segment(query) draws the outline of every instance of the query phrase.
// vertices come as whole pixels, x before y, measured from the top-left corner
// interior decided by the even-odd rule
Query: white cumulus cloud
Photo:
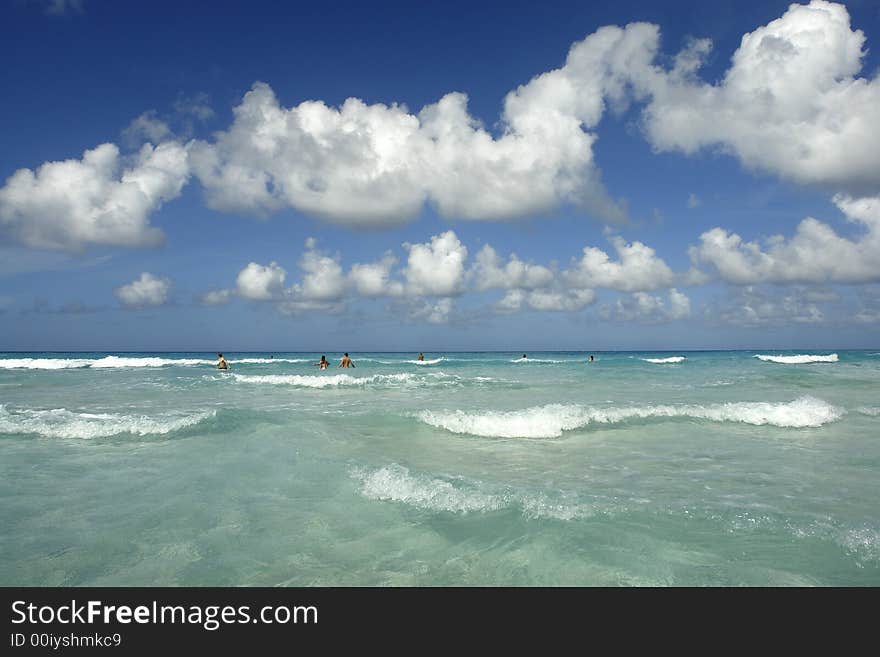
[[[236,283],[236,288],[238,295],[246,299],[259,300],[269,300],[277,297],[283,292],[283,286],[286,276],[286,271],[274,261],[265,266],[252,262],[239,272]]]
[[[563,204],[574,204],[601,218],[613,221],[625,219],[625,209],[606,194],[593,158],[594,129],[605,111],[605,96],[622,97],[627,80],[611,71],[640,53],[644,27],[604,28],[573,45],[563,66],[537,76],[506,95],[496,136],[469,113],[467,95],[452,91],[414,114],[402,105],[369,104],[352,97],[336,108],[319,101],[305,101],[291,108],[282,107],[270,86],[257,81],[234,110],[234,122],[211,142],[199,141],[192,149],[193,170],[206,190],[209,205],[220,210],[266,214],[288,207],[338,223],[353,225],[390,225],[416,216],[429,201],[446,217],[465,219],[506,219],[550,212]]]
[[[118,287],[114,293],[123,305],[130,307],[160,306],[166,302],[171,283],[168,278],[160,278],[148,272],[143,272],[139,278],[132,282]]]
[[[220,305],[230,302],[234,290],[230,289],[221,289],[219,290],[213,290],[208,292],[201,296],[200,300],[203,305]]]
[[[572,263],[570,268],[562,274],[572,287],[586,288],[600,287],[629,292],[638,291],[647,291],[670,287],[675,279],[673,272],[663,260],[657,256],[654,249],[638,241],[627,244],[623,238],[616,236],[610,239],[620,259],[616,261],[612,260],[607,253],[595,247],[585,247],[581,259]]]
[[[453,300],[449,298],[443,298],[433,302],[427,302],[410,312],[410,318],[421,320],[434,324],[443,324],[448,323],[454,304]]]
[[[794,235],[790,239],[780,235],[772,236],[761,243],[757,241],[746,241],[739,235],[718,226],[702,234],[698,245],[690,247],[689,254],[695,265],[707,265],[720,278],[733,284],[773,283],[862,283],[880,280],[880,197],[854,199],[837,195],[833,200],[851,222],[859,224],[867,230],[856,240],[841,237],[831,226],[811,217],[804,219],[797,227]]]
[[[451,230],[432,237],[429,243],[403,244],[409,252],[406,266],[403,272],[407,283],[407,293],[414,295],[454,296],[462,292],[465,279],[465,263],[468,253],[467,247],[461,243],[455,233]]]
[[[612,306],[603,306],[598,313],[605,319],[613,319],[619,321],[636,321],[650,323],[663,322],[685,318],[691,314],[691,303],[689,298],[675,288],[671,288],[665,301],[661,296],[653,295],[643,291],[636,292],[625,298],[618,298]]]
[[[398,259],[391,252],[387,252],[380,261],[373,263],[356,263],[352,265],[348,277],[356,292],[363,297],[400,296],[405,291],[402,283],[391,279],[393,267],[398,263]]]
[[[845,5],[814,0],[806,5],[792,4],[783,16],[744,35],[726,73],[715,85],[702,82],[696,74],[712,47],[708,39],[696,40],[676,58],[674,67],[667,71],[650,63],[659,48],[659,31],[645,35],[641,57],[622,63],[617,72],[631,82],[637,95],[649,99],[643,115],[645,133],[656,150],[692,153],[713,145],[736,156],[747,167],[771,172],[800,183],[818,184],[858,194],[876,193],[880,186],[880,84],[879,78],[858,77],[865,51],[865,34],[852,28]]]
[[[143,247],[158,245],[163,239],[162,232],[149,224],[149,216],[166,201],[176,198],[188,179],[189,169],[186,149],[175,141],[157,145],[145,144],[127,167],[123,167],[118,147],[110,142],[86,151],[81,159],[44,163],[35,171],[25,168],[14,172],[0,190],[0,229],[27,246],[48,249],[75,251],[91,244]]]
[[[512,312],[520,310],[525,306],[533,310],[557,312],[565,311],[572,312],[580,310],[594,302],[596,298],[595,291],[588,289],[543,289],[528,291],[520,289],[515,289],[507,292],[504,297],[494,304],[494,308],[500,312]]]
[[[522,288],[527,289],[534,289],[548,286],[553,282],[554,276],[553,271],[547,267],[524,262],[518,258],[516,254],[511,254],[508,260],[505,264],[493,247],[487,244],[476,254],[475,263],[469,274],[473,280],[477,290]]]

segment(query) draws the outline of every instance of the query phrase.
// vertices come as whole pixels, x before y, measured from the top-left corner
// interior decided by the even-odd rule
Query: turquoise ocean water
[[[880,585],[880,351],[592,353],[528,353],[429,353],[420,365],[412,353],[352,353],[356,370],[335,368],[319,371],[312,364],[320,353],[228,353],[230,372],[216,371],[214,354],[5,353],[0,363],[0,585]]]

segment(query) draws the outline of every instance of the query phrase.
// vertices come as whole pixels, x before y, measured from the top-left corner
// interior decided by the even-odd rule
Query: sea
[[[326,353],[333,366],[324,372],[314,366],[321,353],[225,353],[231,369],[219,372],[214,353],[0,353],[0,586],[880,586],[880,351],[751,351],[428,353],[351,353],[355,369],[337,368],[341,353]]]

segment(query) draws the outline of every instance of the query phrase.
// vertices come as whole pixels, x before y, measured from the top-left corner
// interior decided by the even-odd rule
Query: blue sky
[[[880,136],[879,3],[620,2],[596,7],[582,2],[494,3],[336,3],[326,8],[290,3],[115,3],[98,0],[14,0],[0,4],[0,56],[15,64],[0,71],[4,94],[0,166],[0,350],[339,350],[787,348],[876,347],[880,307]]]

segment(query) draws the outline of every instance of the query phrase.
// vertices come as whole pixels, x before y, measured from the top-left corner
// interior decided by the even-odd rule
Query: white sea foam
[[[439,357],[439,358],[421,361],[417,360],[409,360],[403,361],[411,364],[422,365],[433,365],[441,362],[447,360],[443,357]]]
[[[235,364],[239,363],[244,364],[270,364],[282,362],[291,363],[318,362],[314,359],[298,358],[291,359],[289,358],[242,358],[240,359],[230,359],[226,362],[230,364]],[[211,361],[212,365],[215,361]]]
[[[880,560],[880,532],[870,527],[867,526],[845,531],[837,538],[837,542],[860,561],[876,561]]]
[[[721,422],[740,422],[755,425],[768,425],[791,428],[818,427],[841,418],[844,411],[820,399],[805,396],[790,402],[734,402],[709,406],[689,405],[670,405],[615,407],[594,407],[554,404],[508,412],[490,411],[483,412],[447,411],[422,411],[415,416],[426,424],[455,433],[487,437],[514,438],[551,438],[561,436],[564,431],[576,429],[592,424],[614,424],[633,419],[686,417]]]
[[[640,359],[646,362],[657,364],[674,364],[683,362],[687,358],[683,356],[672,356],[674,357],[658,358],[646,358]]]
[[[873,417],[880,416],[880,407],[860,407],[854,410],[859,413],[865,415],[871,416]]]
[[[417,375],[410,373],[383,374],[360,377],[347,374],[325,375],[244,375],[232,373],[234,379],[241,382],[255,384],[286,385],[313,388],[322,388],[346,386],[387,385],[399,384],[413,381]]]
[[[509,361],[515,363],[553,363],[555,364],[569,362],[571,361],[559,360],[548,359],[528,358],[520,358]]]
[[[365,497],[376,500],[402,502],[422,509],[460,513],[497,510],[506,507],[508,503],[504,496],[485,493],[478,490],[469,490],[455,487],[451,482],[440,479],[411,475],[408,469],[397,464],[393,464],[371,472],[357,471],[352,474],[362,482],[361,492]]]
[[[50,370],[88,367],[94,360],[90,359],[33,358],[16,358],[14,359],[0,359],[0,369],[43,369]]]
[[[135,368],[144,367],[153,368],[171,366],[212,366],[216,364],[215,360],[188,358],[141,357],[133,357],[110,355],[99,359],[32,358],[10,359],[0,359],[0,369],[45,369],[94,368],[98,369],[111,368]],[[313,359],[297,358],[242,358],[227,360],[231,364],[253,364],[296,363],[309,362]]]
[[[206,365],[214,365],[215,361],[200,359],[173,359],[157,357],[120,357],[111,355],[100,359],[94,360],[89,366],[93,368],[119,368],[142,367],[185,366]]]
[[[95,413],[75,412],[63,408],[43,410],[23,409],[9,410],[0,404],[0,433],[15,434],[34,434],[54,438],[77,438],[86,439],[106,437],[127,433],[137,435],[166,434],[198,423],[215,415],[216,411],[185,415],[154,417],[139,415],[126,415],[111,413]]]
[[[412,473],[405,467],[395,463],[375,470],[357,469],[350,474],[362,483],[361,494],[369,499],[402,503],[424,510],[465,514],[473,512],[490,512],[508,508],[520,507],[524,517],[530,519],[547,518],[566,521],[593,516],[597,511],[590,506],[564,499],[557,499],[544,494],[522,494],[508,491],[492,492],[481,490],[479,483],[463,481],[457,478],[452,481]]]
[[[825,362],[838,362],[838,354],[834,353],[829,355],[816,355],[806,354],[786,356],[780,355],[766,355],[760,354],[753,356],[762,361],[786,364],[801,364]]]
[[[157,357],[123,357],[111,355],[98,359],[35,358],[7,359],[0,359],[0,369],[36,369],[49,370],[79,368],[121,368],[178,366],[213,365],[214,361],[199,359],[173,359]]]

